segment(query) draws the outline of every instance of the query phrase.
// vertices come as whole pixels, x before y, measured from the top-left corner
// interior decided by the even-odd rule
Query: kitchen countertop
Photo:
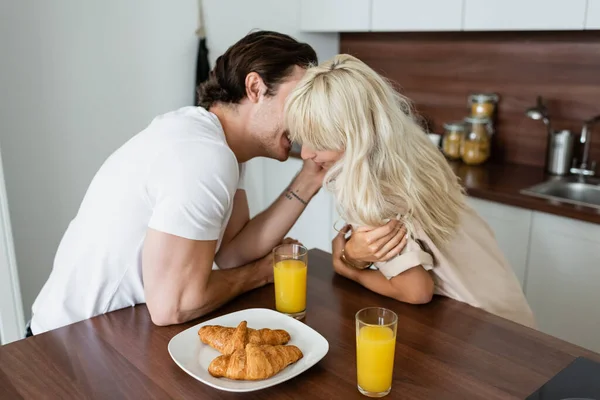
[[[468,195],[473,197],[513,206],[575,219],[587,222],[600,224],[600,209],[570,204],[534,197],[519,192],[524,189],[547,181],[551,176],[546,175],[542,167],[510,164],[497,164],[487,163],[480,166],[469,166],[460,162],[450,162],[451,167],[460,179],[465,187]],[[298,153],[292,153],[290,157],[300,158]]]
[[[593,223],[600,224],[600,210],[590,207],[575,205],[534,197],[519,192],[524,189],[546,181],[552,177],[546,175],[543,168],[530,166],[506,164],[486,164],[479,166],[470,166],[457,162],[452,162],[451,167],[461,180],[470,196],[500,203],[547,213]]]
[[[303,322],[323,335],[329,341],[329,352],[319,363],[293,379],[262,391],[241,394],[222,392],[196,381],[174,363],[167,350],[168,342],[178,333],[205,320],[238,310],[258,307],[274,309],[274,294],[272,284],[245,294],[209,315],[186,324],[162,327],[153,325],[145,305],[129,307],[0,347],[0,399],[78,398],[139,399],[299,399],[365,399],[356,389],[355,313],[363,307],[378,306],[393,310],[399,316],[392,391],[385,399],[501,399],[526,398],[580,355],[600,362],[598,354],[451,299],[437,296],[428,305],[414,306],[381,296],[335,274],[331,265],[331,254],[311,249],[309,256],[307,295],[307,315]]]

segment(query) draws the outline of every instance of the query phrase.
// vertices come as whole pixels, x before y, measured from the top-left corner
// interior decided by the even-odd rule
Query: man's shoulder
[[[195,164],[205,159],[213,159],[213,163],[218,165],[223,163],[237,165],[235,155],[228,145],[221,125],[216,115],[198,107],[185,107],[162,115],[156,118],[149,127],[150,133],[161,145],[160,153],[162,157],[177,159],[186,163]]]
[[[154,129],[169,135],[172,139],[181,140],[187,139],[193,141],[198,140],[226,144],[225,134],[221,125],[216,115],[202,108],[189,106],[178,109],[159,116],[154,119],[151,126]]]

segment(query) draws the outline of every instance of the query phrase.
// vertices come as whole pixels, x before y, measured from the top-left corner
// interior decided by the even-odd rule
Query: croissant
[[[259,380],[266,379],[278,373],[289,365],[296,362],[304,356],[298,347],[290,345],[258,345],[250,343],[243,349],[238,349],[230,355],[223,355],[219,356],[212,361],[208,368],[208,372],[215,377],[224,377],[236,380]]]
[[[247,322],[243,321],[235,328],[214,325],[210,325],[201,327],[198,334],[202,342],[211,346],[222,354],[227,355],[232,354],[235,350],[244,349],[248,343],[260,345],[281,345],[285,344],[290,340],[290,336],[288,332],[284,330],[261,329],[257,330],[251,328],[247,328]]]

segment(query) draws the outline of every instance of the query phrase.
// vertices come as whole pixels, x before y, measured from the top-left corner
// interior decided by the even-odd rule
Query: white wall
[[[91,179],[106,157],[115,149],[147,125],[154,116],[178,107],[192,104],[197,40],[194,34],[197,22],[197,0],[109,0],[99,1],[59,0],[47,1],[19,0],[2,2],[0,13],[0,138],[25,314],[29,315],[31,305],[49,274],[56,249],[66,227],[75,214]]]
[[[20,0],[1,2],[0,17],[0,137],[25,315],[29,318],[31,305],[51,271],[55,251],[68,224],[74,216],[92,177],[108,155],[149,123],[155,115],[192,103],[197,42],[194,32],[197,26],[197,0],[112,0],[98,1],[60,0],[46,1]],[[299,32],[299,0],[205,0],[205,17],[211,63],[234,42],[253,29],[266,29],[282,31],[313,45],[322,60],[338,52],[338,34],[308,34]],[[252,213],[256,213],[274,199],[263,199],[263,163],[259,160],[250,164],[248,172],[249,199]]]
[[[306,42],[315,48],[320,61],[328,59],[338,53],[339,43],[339,33],[310,33],[300,32],[300,0],[203,0],[206,31],[210,65],[214,66],[217,57],[223,53],[238,40],[253,30],[271,30],[285,33],[301,41]],[[249,162],[247,170],[247,183],[249,204],[252,216],[260,211],[275,199],[270,197],[264,198],[265,188],[263,184],[265,175],[263,159],[256,159]]]

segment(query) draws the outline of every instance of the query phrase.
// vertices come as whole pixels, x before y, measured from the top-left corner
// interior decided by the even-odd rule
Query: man
[[[240,294],[272,281],[271,249],[279,244],[322,184],[324,170],[309,159],[281,197],[262,213],[250,220],[246,196],[243,186],[244,163],[255,157],[263,156],[285,161],[292,146],[283,124],[284,100],[317,57],[312,48],[285,35],[272,32],[255,32],[243,38],[218,59],[208,81],[199,88],[200,107],[187,107],[158,117],[143,131],[135,136],[109,157],[92,180],[78,213],[69,226],[59,246],[51,275],[34,303],[31,331],[36,334],[111,311],[145,302],[154,323],[160,325],[181,323],[204,315]]]

